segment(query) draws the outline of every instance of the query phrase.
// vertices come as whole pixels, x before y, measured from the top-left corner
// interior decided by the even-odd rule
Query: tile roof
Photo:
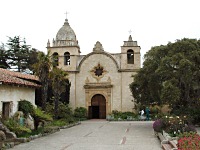
[[[41,86],[33,82],[39,81],[38,77],[37,77],[33,75],[24,74],[17,72],[12,71],[0,68],[0,83],[2,84],[6,84],[15,85],[22,86],[35,87],[39,87]]]

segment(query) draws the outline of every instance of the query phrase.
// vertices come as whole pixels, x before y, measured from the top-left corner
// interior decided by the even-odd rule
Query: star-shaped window
[[[91,75],[96,79],[97,79],[98,82],[101,78],[105,77],[104,76],[107,72],[104,68],[104,67],[100,65],[100,64],[99,62],[97,66],[96,66],[91,70],[90,71]]]
[[[96,68],[95,72],[94,72],[97,77],[98,75],[98,77],[102,75],[103,73],[103,67],[102,69],[99,65],[98,68]]]

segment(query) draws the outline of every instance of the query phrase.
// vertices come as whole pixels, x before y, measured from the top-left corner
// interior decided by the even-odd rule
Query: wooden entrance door
[[[106,100],[104,96],[100,94],[97,94],[93,96],[91,102],[91,107],[88,109],[90,109],[89,114],[90,112],[89,116],[91,116],[91,118],[101,119],[105,119],[106,117]]]
[[[10,111],[11,107],[10,109],[11,105],[10,107],[10,102],[3,102],[3,110],[2,108],[3,112],[2,110],[2,116],[4,119],[8,119],[10,115]]]

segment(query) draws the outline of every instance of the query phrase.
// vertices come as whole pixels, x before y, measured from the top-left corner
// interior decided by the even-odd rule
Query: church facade
[[[117,53],[113,54],[105,51],[101,43],[97,41],[90,53],[86,55],[81,55],[80,47],[79,47],[75,32],[70,26],[68,21],[66,18],[64,24],[59,30],[55,38],[51,44],[48,40],[47,49],[51,55],[56,56],[57,67],[61,68],[67,72],[68,72],[68,78],[71,83],[70,94],[70,106],[74,109],[77,107],[85,107],[88,111],[88,118],[98,118],[103,119],[114,110],[123,111],[121,112],[129,111],[133,112],[134,108],[133,98],[129,88],[129,84],[133,82],[133,77],[137,72],[140,68],[140,46],[137,45],[137,41],[133,41],[131,35],[129,36],[128,40],[123,42],[125,43],[121,47],[121,53]]]

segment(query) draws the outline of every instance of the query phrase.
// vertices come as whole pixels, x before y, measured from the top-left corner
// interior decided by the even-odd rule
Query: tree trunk
[[[58,108],[59,96],[57,95],[53,95],[55,96],[54,99],[55,97],[54,102],[54,106],[55,104],[54,109],[54,116],[56,120],[58,117]]]

